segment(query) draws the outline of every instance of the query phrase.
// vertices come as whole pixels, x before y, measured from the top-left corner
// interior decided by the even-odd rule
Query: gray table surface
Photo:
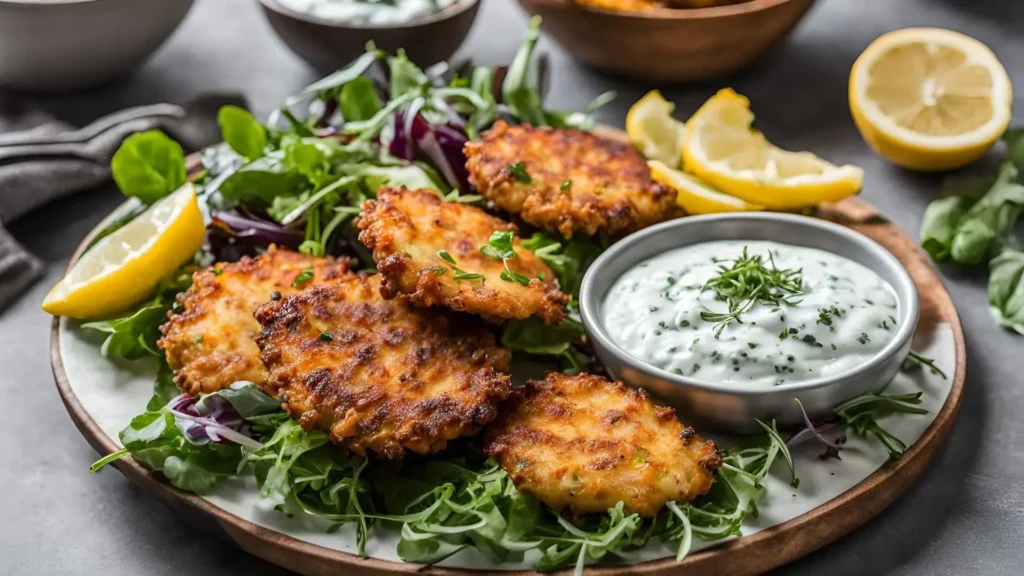
[[[8,400],[0,422],[0,574],[64,574],[145,575],[208,574],[283,574],[287,573],[188,525],[112,469],[92,477],[86,471],[96,456],[66,414],[53,385],[48,358],[50,319],[38,307],[46,292],[59,278],[77,242],[121,199],[112,186],[47,206],[11,225],[12,233],[49,264],[46,278],[0,316],[0,391]],[[1024,550],[1024,339],[997,329],[986,310],[983,274],[944,268],[943,276],[960,312],[967,338],[969,374],[960,418],[947,443],[921,481],[891,507],[851,535],[778,571],[787,574],[1021,574]],[[1016,80],[1024,79],[1024,3],[1013,0],[820,0],[789,41],[747,72],[682,89],[612,79],[582,68],[548,40],[541,44],[552,56],[554,72],[549,102],[556,107],[581,108],[596,94],[611,89],[619,90],[619,100],[601,112],[602,121],[621,126],[628,105],[651,88],[659,88],[686,113],[723,86],[732,86],[752,99],[759,127],[782,146],[813,150],[833,161],[855,163],[867,170],[863,196],[908,231],[916,231],[924,205],[937,193],[939,178],[894,169],[869,151],[857,133],[847,112],[847,70],[869,41],[888,30],[910,26],[940,26],[962,31],[991,45]],[[257,113],[265,114],[316,76],[273,35],[253,0],[200,0],[181,29],[137,75],[118,85],[86,94],[41,100],[46,109],[76,124],[125,106],[165,101],[181,102],[210,90],[244,90]],[[487,64],[505,63],[514,55],[526,17],[511,0],[487,0],[474,30],[460,53]]]

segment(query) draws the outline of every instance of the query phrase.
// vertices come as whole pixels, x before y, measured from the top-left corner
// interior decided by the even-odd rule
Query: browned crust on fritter
[[[703,439],[678,421],[672,408],[655,405],[644,391],[589,374],[570,376],[552,372],[543,380],[532,380],[502,408],[502,415],[486,432],[485,447],[489,455],[496,458],[518,489],[534,496],[557,510],[567,506],[575,514],[603,512],[622,501],[627,512],[651,518],[669,501],[688,501],[708,491],[721,461],[715,441]]]
[[[407,293],[412,302],[420,306],[444,306],[457,311],[478,314],[491,321],[539,316],[544,322],[553,324],[562,321],[569,297],[559,290],[554,273],[528,249],[523,248],[518,238],[514,240],[515,258],[508,260],[509,269],[531,279],[527,286],[499,278],[505,265],[479,252],[494,231],[516,231],[513,225],[472,206],[444,201],[431,190],[380,189],[376,199],[364,203],[358,224],[361,242],[371,249],[382,277],[382,293],[385,298]],[[437,255],[440,250],[448,251],[463,271],[486,275],[483,280],[455,280],[452,266]]]
[[[576,130],[511,126],[499,121],[478,141],[468,142],[465,146],[470,181],[480,193],[508,212],[517,214],[527,223],[559,232],[567,238],[575,233],[615,235],[636,230],[676,216],[675,193],[651,179],[646,161],[632,146]],[[522,162],[531,181],[527,183],[519,182],[509,171],[509,165]],[[570,183],[567,190],[561,190],[565,181]]]
[[[401,458],[407,449],[420,454],[436,453],[457,437],[476,434],[497,415],[497,405],[510,393],[509,351],[496,345],[493,333],[478,319],[438,309],[417,308],[402,296],[387,301],[380,296],[380,275],[315,287],[258,308],[256,317],[263,327],[256,340],[269,373],[266,390],[281,399],[284,407],[306,430],[321,429],[328,431],[332,440],[363,456],[367,449],[390,458]]]
[[[255,258],[245,257],[236,263],[220,263],[195,272],[191,288],[178,296],[179,312],[169,312],[167,321],[160,328],[163,336],[158,343],[175,375],[175,382],[183,392],[194,395],[218,391],[237,381],[245,380],[261,386],[266,378],[266,371],[259,357],[259,351],[253,339],[260,327],[252,315],[258,305],[270,300],[274,292],[287,295],[309,286],[353,276],[345,261],[328,258],[315,258],[292,251],[271,246],[266,253]],[[302,271],[313,265],[314,279],[298,288],[291,286]]]

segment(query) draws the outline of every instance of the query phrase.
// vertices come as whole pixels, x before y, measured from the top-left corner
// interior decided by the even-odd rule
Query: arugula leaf
[[[370,119],[381,110],[382,105],[376,91],[373,81],[362,75],[345,84],[341,90],[339,98],[339,105],[343,118],[347,121],[360,121]]]
[[[151,130],[133,134],[124,140],[111,159],[111,173],[118,187],[126,197],[138,197],[144,204],[150,205],[184,185],[186,181],[186,171],[182,146],[158,130]]]
[[[541,72],[539,62],[535,55],[536,46],[540,36],[541,17],[534,16],[530,21],[526,36],[523,43],[509,67],[502,85],[502,100],[516,118],[522,122],[538,127],[549,126],[541,100]]]
[[[310,183],[302,173],[290,168],[284,161],[283,156],[279,151],[265,155],[244,165],[221,183],[219,190],[222,196],[229,201],[241,204],[253,202],[263,205],[270,205],[276,197],[298,194]]]
[[[267,144],[266,130],[249,111],[237,106],[228,105],[220,108],[217,119],[224,141],[239,154],[249,160],[253,160],[262,156]]]
[[[175,384],[173,371],[165,360],[161,360],[158,370],[156,379],[154,382],[153,395],[148,402],[146,406],[146,411],[153,412],[158,411],[169,403],[181,393]]]
[[[347,66],[307,86],[303,91],[303,95],[329,94],[366,73],[374,63],[383,58],[384,52],[371,48]]]
[[[399,49],[394,57],[388,59],[390,74],[390,95],[393,100],[401,98],[411,93],[420,91],[430,85],[430,81],[421,68],[409,60],[404,50]]]
[[[1024,336],[1024,252],[1018,250],[1008,249],[990,262],[991,270],[988,285],[988,301],[992,315],[996,319],[1000,326],[1011,329]]]
[[[533,252],[539,258],[557,275],[561,290],[577,298],[584,274],[589,267],[605,248],[590,238],[579,237],[566,241],[548,232],[535,232],[530,239],[523,241],[522,245]]]
[[[108,334],[101,346],[101,353],[106,357],[135,360],[149,355],[162,358],[163,354],[157,348],[156,343],[160,336],[159,327],[166,321],[168,312],[174,306],[177,294],[186,290],[191,285],[192,273],[198,268],[193,264],[187,264],[162,280],[157,288],[157,295],[151,300],[142,304],[134,310],[110,319],[83,323],[81,328]]]

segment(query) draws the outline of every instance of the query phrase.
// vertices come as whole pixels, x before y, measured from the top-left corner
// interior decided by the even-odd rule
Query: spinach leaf
[[[990,187],[978,198],[973,188],[958,196],[942,198],[931,203],[925,213],[921,228],[922,245],[937,261],[949,257],[958,263],[977,264],[985,262],[1000,251],[1009,241],[1013,226],[1024,210],[1024,187],[1017,182],[1018,170],[1012,162],[1004,162]]]
[[[583,344],[584,330],[582,324],[570,318],[566,318],[559,324],[550,327],[535,317],[525,319],[508,321],[502,335],[502,344],[514,352],[519,352],[539,356],[550,356],[557,359],[566,373],[578,373],[589,360],[575,348]]]
[[[244,109],[233,105],[220,107],[217,119],[225,142],[236,152],[247,159],[252,160],[261,157],[268,142],[265,128],[259,123],[251,113]]]
[[[952,244],[957,231],[957,227],[963,216],[975,200],[961,196],[950,196],[931,202],[926,209],[923,216],[920,234],[922,247],[937,261],[944,260],[950,256]]]
[[[587,269],[605,248],[592,239],[583,237],[578,237],[567,241],[547,232],[536,232],[527,240],[523,241],[523,246],[530,250],[550,268],[554,271],[558,279],[561,290],[574,296],[578,296],[583,277]]]
[[[991,269],[988,285],[988,301],[990,305],[990,310],[1000,326],[1011,329],[1024,336],[1024,252],[1012,249],[1007,249],[990,263]]]
[[[219,191],[224,198],[235,203],[244,204],[252,202],[262,205],[270,204],[276,196],[298,194],[308,185],[308,180],[302,173],[289,168],[280,152],[273,152],[246,164],[232,174],[220,184]]]
[[[342,89],[339,98],[339,105],[344,121],[357,121],[368,120],[380,111],[383,106],[376,92],[374,83],[363,75],[346,84]]]
[[[124,140],[111,160],[111,173],[118,187],[125,196],[139,198],[143,203],[148,205],[153,203],[181,187],[186,181],[186,171],[182,147],[158,129],[133,134]]]

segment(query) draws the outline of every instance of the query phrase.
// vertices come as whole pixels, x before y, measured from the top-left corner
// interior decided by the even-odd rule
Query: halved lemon
[[[675,105],[665,100],[659,91],[653,90],[632,105],[626,116],[626,130],[631,142],[646,158],[660,161],[672,168],[678,167],[681,159],[680,153],[685,124],[672,117]]]
[[[42,307],[44,311],[54,315],[78,318],[96,318],[123,311],[140,302],[152,293],[161,279],[191,258],[200,249],[205,237],[205,227],[194,189],[190,183],[157,202],[129,223],[98,242],[82,256],[45,298]]]
[[[687,121],[682,152],[685,169],[719,190],[749,203],[775,210],[792,210],[838,200],[859,193],[863,182],[863,170],[852,165],[836,166],[808,152],[790,152],[774,146],[762,134],[751,127],[754,117],[750,110],[748,99],[729,89],[723,89],[710,99]]]
[[[648,164],[653,179],[677,192],[677,202],[688,214],[695,215],[742,211],[761,211],[763,207],[745,202],[740,199],[725,194],[712,188],[695,177],[669,167],[659,160],[650,160]]]
[[[876,152],[897,165],[917,170],[945,170],[963,166],[980,158],[1005,131],[1011,119],[1012,87],[1006,71],[989,48],[977,40],[953,31],[930,28],[910,28],[885,34],[871,43],[853,65],[849,83],[849,102],[854,121],[865,140]]]

